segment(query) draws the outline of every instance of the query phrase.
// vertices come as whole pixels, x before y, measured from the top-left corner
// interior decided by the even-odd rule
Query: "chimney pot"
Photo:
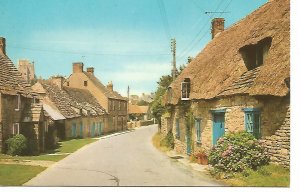
[[[87,70],[88,73],[94,75],[94,67],[88,67]]]
[[[0,37],[0,54],[5,55],[6,55],[6,39],[4,37]]]
[[[211,33],[212,35],[212,39],[217,36],[217,35],[223,31],[224,31],[224,25],[225,19],[223,18],[214,18],[211,23],[212,23]]]
[[[83,68],[84,64],[81,62],[74,62],[73,65],[73,73],[82,73],[83,72]]]

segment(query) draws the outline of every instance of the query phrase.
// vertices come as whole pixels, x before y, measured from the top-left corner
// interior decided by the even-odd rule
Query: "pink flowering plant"
[[[254,136],[244,131],[243,132],[231,133],[226,134],[226,135],[218,140],[216,145],[212,149],[210,153],[208,158],[209,162],[213,167],[214,172],[222,172],[226,173],[243,172],[249,169],[256,169],[260,166],[268,164],[270,159],[266,152],[265,148],[259,142],[259,141],[254,138]]]

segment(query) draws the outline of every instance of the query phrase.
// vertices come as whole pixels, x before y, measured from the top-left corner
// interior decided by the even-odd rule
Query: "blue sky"
[[[155,91],[156,83],[161,75],[169,74],[171,70],[170,38],[176,37],[177,43],[177,66],[186,62],[188,56],[194,56],[211,40],[210,27],[210,22],[213,17],[225,17],[225,28],[243,18],[257,8],[267,2],[267,0],[253,0],[249,1],[231,0],[122,0],[47,0],[40,1],[35,0],[0,0],[0,36],[5,37],[7,44],[7,53],[16,65],[20,58],[32,60],[35,62],[36,75],[45,78],[59,74],[69,76],[72,70],[72,62],[83,61],[86,67],[95,66],[95,75],[105,84],[111,80],[114,84],[114,88],[125,96],[128,84],[131,89],[131,94],[149,93]],[[205,14],[204,11],[225,11],[230,13],[219,14]]]

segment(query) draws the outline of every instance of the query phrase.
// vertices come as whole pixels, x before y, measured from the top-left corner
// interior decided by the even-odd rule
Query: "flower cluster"
[[[269,158],[266,152],[264,147],[250,134],[246,132],[240,132],[236,133],[228,133],[223,137],[219,139],[217,143],[212,149],[209,155],[209,162],[213,167],[216,171],[229,173],[232,172],[242,172],[248,168],[255,169],[262,165],[268,164]]]

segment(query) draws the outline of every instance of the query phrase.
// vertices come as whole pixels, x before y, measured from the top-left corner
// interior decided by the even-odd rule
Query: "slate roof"
[[[167,94],[165,94],[164,101],[172,104],[176,104],[180,101],[181,95],[181,83],[186,78],[190,78],[191,84],[190,99],[212,99],[221,96],[239,94],[284,96],[289,93],[289,88],[285,82],[290,76],[290,0],[274,0],[268,2],[252,13],[243,19],[222,32],[209,42],[206,46],[187,66],[171,85],[172,91],[172,97],[171,101],[167,101]],[[259,69],[249,72],[244,63],[242,56],[239,51],[243,47],[255,44],[265,38],[272,38],[271,47],[264,63]]]
[[[90,115],[95,116],[107,114],[103,107],[100,106],[96,100],[91,94],[88,90],[79,89],[64,87],[61,89],[56,85],[47,80],[48,81],[40,81],[41,85],[42,85],[46,92],[47,97],[53,102],[58,109],[61,114],[66,118],[71,118]]]
[[[111,91],[106,88],[107,87],[103,85],[98,78],[97,78],[93,75],[87,72],[83,72],[95,85],[96,86],[103,92],[106,97],[113,99],[123,100],[127,100],[126,98],[122,97],[119,93],[115,91]]]
[[[6,55],[0,54],[0,92],[3,94],[14,95],[21,94],[22,96],[31,98],[32,97],[30,85],[24,80],[22,79],[21,75],[18,71],[17,69],[12,62]]]

